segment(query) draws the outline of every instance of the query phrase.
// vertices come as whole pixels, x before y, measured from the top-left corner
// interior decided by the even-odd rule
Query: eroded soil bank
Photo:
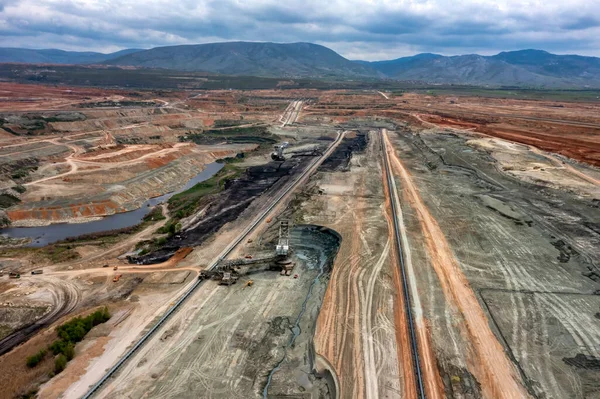
[[[207,180],[219,171],[224,165],[215,162],[207,165],[205,169],[194,177],[179,190],[147,200],[141,207],[135,210],[127,212],[119,213],[103,217],[99,220],[81,223],[68,223],[52,224],[44,226],[32,227],[17,227],[0,229],[0,234],[5,234],[13,238],[17,238],[30,237],[33,241],[27,246],[40,247],[60,241],[67,238],[113,230],[121,229],[134,226],[140,223],[147,214],[151,212],[152,208],[162,202],[166,201],[172,196],[187,189],[200,182]]]

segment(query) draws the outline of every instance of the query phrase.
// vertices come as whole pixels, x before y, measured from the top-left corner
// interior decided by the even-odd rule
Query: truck
[[[43,274],[43,270],[39,269],[37,270],[35,270],[30,273],[33,275],[38,275]]]
[[[119,274],[117,275],[113,278],[113,282],[118,282],[122,275],[123,274]]]
[[[16,272],[10,272],[9,274],[9,278],[14,279],[19,279],[20,277],[20,273]]]

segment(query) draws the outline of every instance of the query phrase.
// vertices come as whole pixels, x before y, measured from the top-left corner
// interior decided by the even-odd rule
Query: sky
[[[561,54],[576,54],[600,56],[600,0],[344,0],[29,0],[0,0],[0,47],[57,48],[68,50],[110,52],[126,48],[149,48],[159,46],[234,41],[311,42],[327,46],[349,59],[382,60],[428,52],[450,55],[477,53],[485,55],[495,54],[501,51],[534,48]]]

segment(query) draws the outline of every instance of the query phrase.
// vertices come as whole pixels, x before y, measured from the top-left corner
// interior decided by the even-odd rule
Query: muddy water
[[[317,226],[304,225],[295,227],[291,232],[290,241],[291,246],[294,250],[294,257],[306,266],[307,272],[314,275],[310,283],[305,297],[290,329],[291,334],[284,348],[282,357],[270,371],[262,394],[263,398],[293,393],[306,392],[319,393],[331,392],[332,387],[326,389],[327,381],[306,377],[312,374],[314,368],[312,356],[314,352],[313,339],[317,317],[323,300],[328,281],[327,277],[342,239],[335,231]]]
[[[188,189],[199,183],[208,179],[222,169],[224,165],[219,163],[214,162],[206,165],[205,169],[190,180],[179,190],[158,197],[152,198],[142,204],[140,208],[133,211],[111,215],[98,220],[82,223],[71,224],[67,223],[55,224],[37,227],[20,227],[0,229],[0,234],[4,234],[16,238],[31,237],[33,241],[27,246],[36,247],[41,247],[68,238],[88,234],[120,229],[133,226],[141,222],[144,217],[152,210],[152,207],[167,200],[172,196]]]

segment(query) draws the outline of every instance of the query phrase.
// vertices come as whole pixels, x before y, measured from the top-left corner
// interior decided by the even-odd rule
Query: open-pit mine
[[[0,82],[0,398],[600,398],[600,102],[591,99],[575,101],[565,98],[507,99],[500,96],[364,89],[174,90],[109,89]]]

